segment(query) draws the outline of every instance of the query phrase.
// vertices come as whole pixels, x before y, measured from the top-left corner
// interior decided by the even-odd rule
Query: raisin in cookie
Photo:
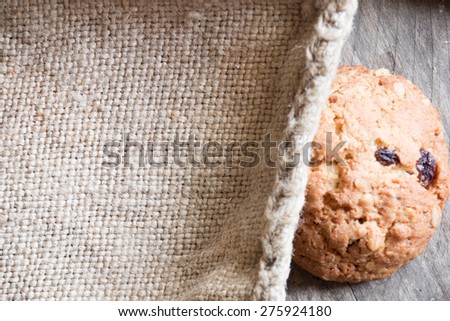
[[[320,127],[314,141],[325,146],[327,131],[332,133],[333,147],[340,141],[346,141],[338,153],[346,164],[340,164],[334,159],[332,164],[326,165],[326,149],[315,149],[313,153],[314,163],[321,162],[319,166],[311,167],[302,221],[296,233],[293,258],[296,263],[313,274],[327,280],[356,282],[387,277],[419,255],[424,249],[441,219],[442,208],[449,193],[448,151],[446,147],[444,133],[439,114],[422,92],[409,81],[398,75],[392,75],[386,70],[371,70],[360,66],[340,67],[332,91],[322,116]]]

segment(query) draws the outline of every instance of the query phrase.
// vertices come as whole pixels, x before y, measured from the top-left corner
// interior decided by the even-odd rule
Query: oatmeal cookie
[[[331,134],[334,146],[341,141],[345,142],[339,153],[345,164],[339,164],[335,159],[327,166],[325,148],[313,150],[314,162],[320,162],[319,166],[311,167],[302,219],[295,236],[293,260],[299,265],[311,273],[324,279],[345,282],[357,282],[387,277],[419,255],[424,249],[441,219],[442,209],[449,192],[448,152],[445,141],[445,134],[438,112],[420,90],[409,81],[398,75],[392,75],[386,70],[371,70],[361,66],[344,66],[339,69],[332,91],[321,119],[321,123],[315,141],[325,146],[327,132]]]

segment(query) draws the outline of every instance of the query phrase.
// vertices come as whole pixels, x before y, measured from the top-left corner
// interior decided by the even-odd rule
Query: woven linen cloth
[[[357,4],[355,0],[151,1],[114,1],[2,0],[0,21],[1,68],[0,127],[0,299],[9,300],[283,300],[290,267],[293,237],[303,203],[308,170],[303,161],[287,166],[313,136],[337,66],[342,45],[350,29]],[[268,134],[274,143],[291,142],[265,151],[261,146]]]

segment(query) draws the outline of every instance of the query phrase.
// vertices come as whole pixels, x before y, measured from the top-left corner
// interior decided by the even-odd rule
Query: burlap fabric
[[[283,299],[289,270],[294,232],[302,205],[307,173],[304,163],[289,168],[286,163],[312,138],[337,65],[342,44],[350,28],[356,0],[278,1],[110,1],[2,0],[1,23],[0,171],[0,298],[4,300],[63,299],[135,300],[150,299]],[[259,143],[269,132],[273,141],[292,141],[276,150],[275,167],[265,164],[266,155],[255,146],[254,154],[243,153],[237,148],[220,153],[220,147],[234,142],[241,146],[247,142]],[[196,143],[203,145],[214,141],[206,158],[201,147],[190,149]],[[179,159],[175,158],[177,141],[183,142]],[[261,157],[259,162],[245,163],[253,154]]]

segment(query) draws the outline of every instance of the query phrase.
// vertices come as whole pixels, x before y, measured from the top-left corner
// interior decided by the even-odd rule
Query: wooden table
[[[343,50],[342,64],[359,64],[374,68],[384,67],[409,79],[421,88],[439,110],[442,116],[445,128],[450,132],[450,1],[442,0],[360,0],[359,10],[355,19],[354,30]],[[388,279],[357,284],[326,282],[313,276],[293,265],[288,284],[288,300],[450,300],[450,204],[447,204],[441,224],[425,252],[417,259]]]

